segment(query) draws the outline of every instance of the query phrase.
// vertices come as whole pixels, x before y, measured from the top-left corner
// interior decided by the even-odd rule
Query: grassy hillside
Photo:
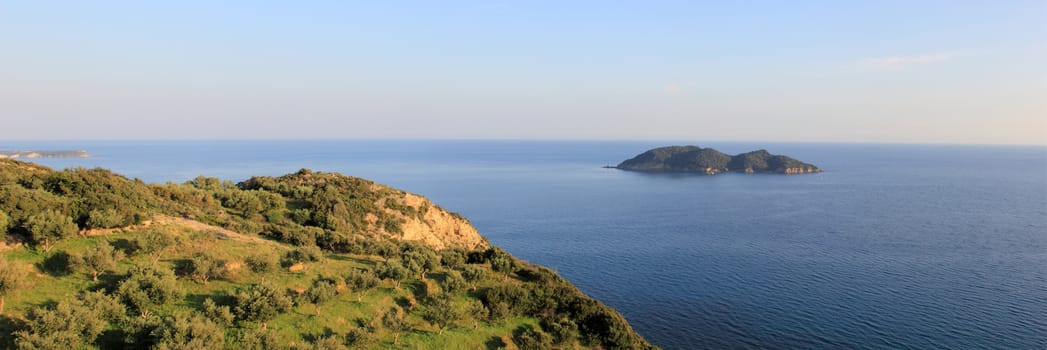
[[[584,295],[552,271],[519,260],[479,238],[464,219],[406,193],[357,178],[305,170],[278,178],[258,177],[238,184],[202,177],[184,184],[145,184],[97,168],[56,171],[28,163],[0,159],[0,244],[0,348],[76,348],[238,349],[443,348],[454,349],[651,348],[617,312]]]

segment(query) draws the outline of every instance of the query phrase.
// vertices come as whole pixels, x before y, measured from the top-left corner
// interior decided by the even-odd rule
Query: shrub
[[[314,245],[310,246],[302,246],[286,253],[284,257],[284,263],[289,266],[301,262],[315,262],[323,260],[323,253],[319,248]]]
[[[210,254],[204,253],[196,253],[185,263],[183,271],[185,274],[194,280],[206,284],[210,279],[220,277],[224,273],[224,269],[225,262]]]
[[[114,209],[109,208],[99,210],[97,209],[89,211],[86,223],[87,227],[92,228],[111,228],[123,226],[129,221]]]
[[[551,337],[540,330],[535,329],[529,325],[523,325],[514,330],[513,335],[513,341],[520,350],[542,350],[551,348],[552,344],[552,340]]]
[[[24,282],[27,275],[27,271],[18,265],[5,259],[0,259],[0,315],[3,315],[4,305],[4,297],[10,293],[20,288]]]
[[[20,349],[71,349],[86,348],[93,343],[106,327],[107,323],[100,312],[86,306],[80,301],[74,302],[62,302],[53,308],[41,307],[30,309],[26,317],[25,329],[15,332],[16,344]]]
[[[154,329],[152,333],[157,342],[153,349],[162,350],[193,350],[222,349],[224,345],[224,336],[225,330],[217,324],[202,316],[182,313],[178,313],[173,316],[164,318],[160,326]]]
[[[241,290],[234,294],[234,304],[232,309],[237,319],[248,321],[267,321],[278,314],[290,311],[292,304],[291,298],[287,296],[286,291],[280,289],[271,284],[264,283],[253,285],[244,290]]]
[[[279,266],[279,259],[277,255],[269,252],[262,252],[248,256],[245,260],[245,262],[252,271],[256,273],[267,273],[275,271]]]
[[[211,298],[207,298],[203,303],[202,308],[202,315],[219,325],[223,327],[227,327],[231,325],[235,319],[229,306],[218,306]]]
[[[127,276],[118,286],[117,293],[125,304],[138,311],[143,316],[148,315],[152,309],[159,307],[182,297],[184,293],[173,273],[167,269],[139,265],[132,268]]]

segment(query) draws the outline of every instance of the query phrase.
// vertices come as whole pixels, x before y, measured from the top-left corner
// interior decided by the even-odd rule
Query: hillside
[[[712,148],[703,148],[695,146],[668,146],[649,150],[619,164],[615,168],[626,170],[654,172],[693,172],[709,174],[716,174],[726,172],[755,173],[797,174],[822,172],[818,167],[783,155],[774,155],[765,150],[759,150],[731,156],[718,151]]]
[[[202,176],[183,184],[147,184],[100,169],[54,170],[30,163],[0,159],[0,277],[0,348],[42,349],[63,348],[250,349],[434,348],[487,349],[604,348],[653,349],[617,312],[588,297],[551,270],[524,262],[489,244],[462,216],[445,211],[425,198],[359,178],[305,170],[278,177],[255,177],[238,184]]]

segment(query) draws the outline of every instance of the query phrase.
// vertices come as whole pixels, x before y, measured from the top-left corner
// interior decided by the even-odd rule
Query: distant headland
[[[18,150],[16,151],[0,150],[0,158],[8,158],[12,159],[17,158],[85,158],[93,156],[86,151],[82,150]]]
[[[796,174],[817,173],[823,171],[816,166],[782,155],[774,155],[765,150],[759,150],[731,156],[711,148],[703,148],[696,146],[668,146],[649,150],[610,168],[626,170],[652,172],[691,172],[709,174],[716,174],[726,172],[753,173]]]

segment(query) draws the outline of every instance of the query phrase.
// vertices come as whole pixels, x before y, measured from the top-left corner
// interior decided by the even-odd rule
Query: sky
[[[90,139],[414,139],[709,140],[825,142],[1047,144],[1047,1],[696,1],[191,1],[0,1],[0,140]]]

